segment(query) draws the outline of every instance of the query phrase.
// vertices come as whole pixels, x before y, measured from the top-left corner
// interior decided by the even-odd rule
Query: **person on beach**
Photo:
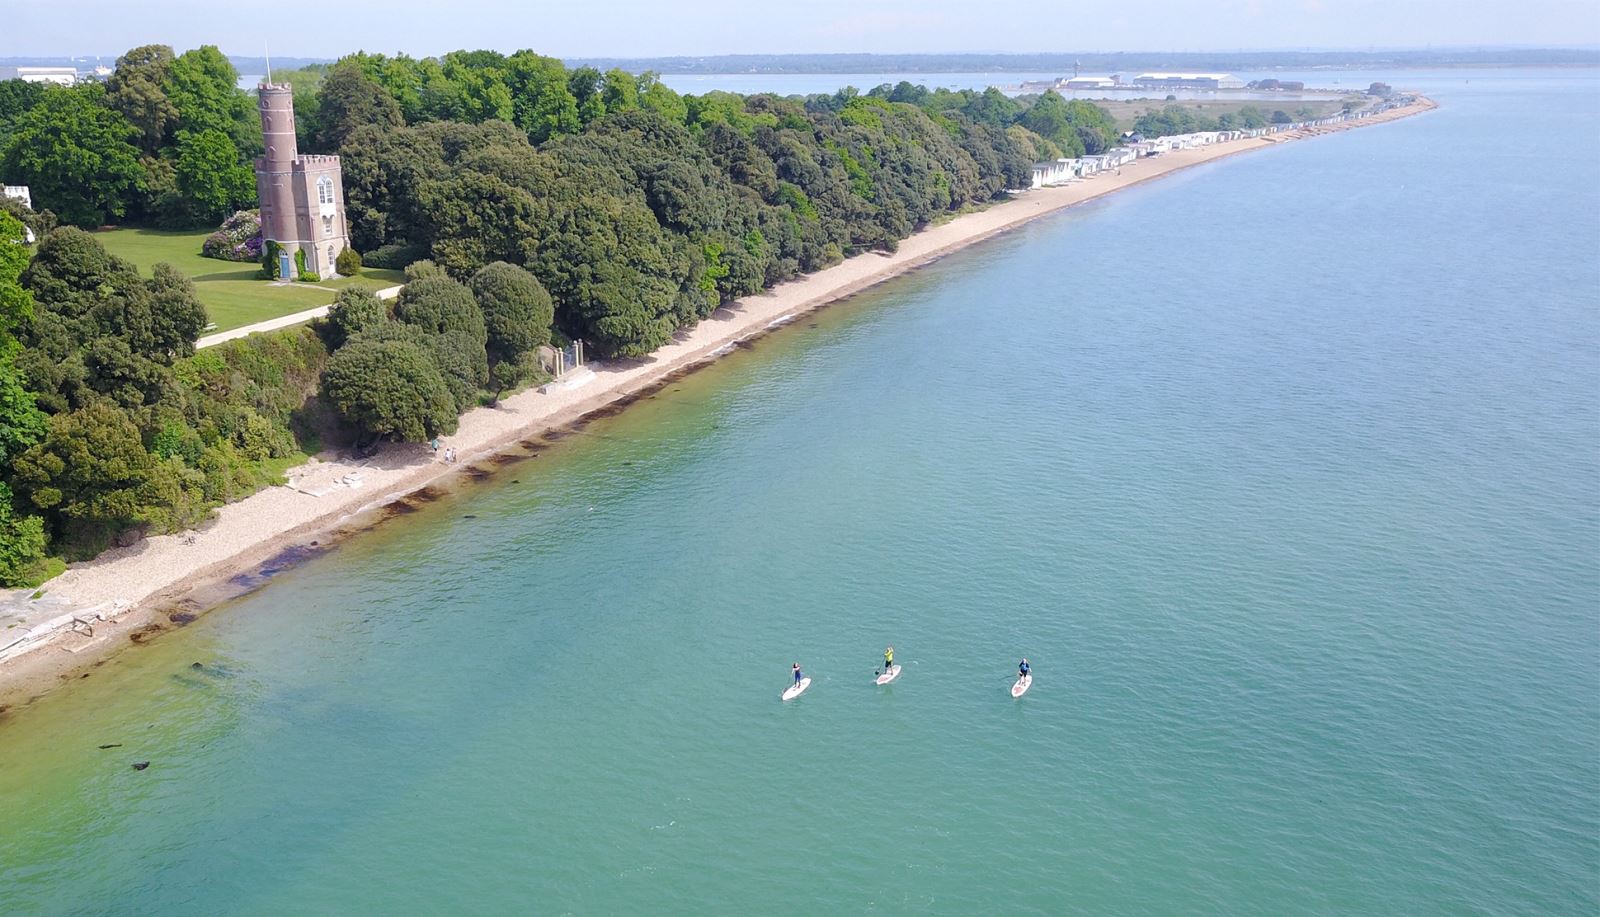
[[[1031,672],[1031,667],[1027,659],[1023,657],[1019,664],[1019,678],[1027,678]]]
[[[439,438],[436,436],[432,438],[430,445],[433,452],[438,454],[440,447]]]
[[[892,645],[888,645],[884,653],[884,672],[889,672],[893,665],[894,649]]]
[[[792,666],[792,670],[795,684],[798,685],[803,680],[804,675],[797,661]]]

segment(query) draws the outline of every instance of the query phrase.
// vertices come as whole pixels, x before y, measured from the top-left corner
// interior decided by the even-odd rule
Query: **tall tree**
[[[185,52],[174,59],[166,83],[167,93],[180,114],[176,128],[194,133],[211,129],[227,133],[242,152],[253,154],[259,147],[259,121],[249,96],[238,88],[238,72],[216,46],[207,45]]]
[[[559,60],[538,55],[530,51],[519,51],[506,60],[507,80],[512,93],[514,123],[525,131],[533,142],[540,143],[555,135],[575,133],[582,128],[577,101],[569,87],[565,68]]]
[[[196,133],[185,131],[179,132],[175,173],[176,188],[186,202],[194,218],[201,223],[213,226],[235,211],[255,204],[256,190],[253,171],[242,163],[237,149],[228,134],[215,128],[209,128]]]
[[[365,125],[375,125],[382,129],[398,127],[403,123],[400,107],[384,88],[372,79],[355,62],[344,62],[333,67],[318,89],[318,117],[314,143],[317,148],[331,152],[339,149],[356,129]]]
[[[65,222],[83,226],[96,226],[127,213],[127,202],[144,183],[144,174],[133,141],[139,133],[120,113],[103,105],[105,89],[98,83],[78,87],[50,89],[36,107],[20,117],[0,162],[8,180],[31,186],[35,201],[54,210]]]
[[[489,357],[497,363],[522,361],[539,347],[549,342],[554,309],[550,295],[532,274],[518,266],[501,261],[485,265],[472,275],[470,286],[483,314],[486,325]]]
[[[132,49],[117,59],[115,69],[107,81],[106,103],[121,113],[139,131],[138,144],[143,153],[154,154],[159,151],[178,122],[179,110],[168,96],[166,88],[171,75],[175,52],[167,45],[146,45]]]

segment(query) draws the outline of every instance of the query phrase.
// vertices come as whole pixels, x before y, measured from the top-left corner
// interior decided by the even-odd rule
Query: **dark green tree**
[[[138,131],[138,147],[147,155],[156,155],[168,140],[178,121],[178,109],[167,95],[166,86],[170,78],[174,55],[173,49],[165,45],[145,45],[130,50],[117,59],[115,69],[106,82],[106,103],[125,117]]]
[[[96,226],[127,213],[127,204],[145,180],[133,142],[138,133],[121,114],[103,105],[105,87],[90,83],[79,87],[50,89],[39,104],[19,118],[0,161],[0,168],[11,182],[30,185],[35,202],[52,208],[65,222],[82,226]]]
[[[458,416],[455,402],[433,357],[422,342],[358,334],[330,357],[323,378],[323,397],[344,421],[368,439],[387,437],[403,441],[423,442],[437,435],[455,432]]]
[[[526,359],[542,345],[549,343],[555,308],[549,294],[532,274],[518,266],[504,262],[493,262],[478,270],[470,279],[470,287],[480,307],[486,324],[488,356],[497,364],[507,362],[515,364]]]
[[[470,289],[457,281],[442,274],[423,276],[406,284],[397,298],[394,313],[397,321],[415,326],[429,334],[452,332],[466,333],[483,348],[487,339],[484,317],[476,302]]]
[[[126,414],[109,403],[96,400],[75,411],[53,416],[43,440],[16,458],[12,482],[27,501],[60,530],[92,529],[110,533],[142,520],[145,492],[155,463],[142,444],[139,431]]]
[[[312,147],[330,152],[339,150],[357,128],[367,125],[383,130],[399,127],[403,122],[400,107],[382,86],[368,76],[355,63],[348,62],[335,65],[320,85],[318,92],[318,114]]]
[[[326,335],[330,348],[337,349],[354,336],[387,320],[387,307],[369,287],[352,286],[341,289],[328,313],[326,324]]]

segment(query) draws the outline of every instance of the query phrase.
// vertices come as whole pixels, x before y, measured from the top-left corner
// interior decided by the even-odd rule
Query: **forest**
[[[644,356],[727,302],[868,250],[890,251],[918,228],[1028,185],[1032,161],[1105,149],[1115,138],[1114,121],[1099,107],[1049,94],[1017,101],[997,92],[931,90],[908,83],[808,97],[676,94],[652,75],[571,67],[534,53],[454,52],[435,59],[359,54],[274,77],[294,86],[301,150],[341,155],[352,242],[368,265],[406,269],[406,287],[389,303],[358,287],[342,291],[327,321],[195,351],[206,317],[188,278],[161,264],[149,276],[104,250],[90,230],[108,223],[211,228],[256,204],[252,160],[262,148],[254,100],[216,47],[183,52],[153,44],[128,51],[107,81],[66,88],[0,81],[0,176],[31,187],[36,211],[8,200],[0,220],[0,583],[36,582],[67,559],[90,556],[117,541],[194,526],[217,506],[273,482],[289,464],[331,442],[369,448],[382,439],[423,441],[453,430],[460,413],[539,379],[538,347],[580,338],[600,357]]]

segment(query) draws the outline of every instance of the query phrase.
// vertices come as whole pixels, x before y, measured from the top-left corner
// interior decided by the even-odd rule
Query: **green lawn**
[[[210,319],[220,331],[330,303],[338,289],[354,283],[380,288],[403,282],[401,271],[364,269],[359,277],[333,279],[312,284],[275,285],[257,278],[258,265],[206,258],[200,255],[201,244],[208,232],[179,232],[132,228],[101,231],[94,234],[107,250],[136,264],[145,275],[151,274],[155,263],[166,262],[191,278]]]

